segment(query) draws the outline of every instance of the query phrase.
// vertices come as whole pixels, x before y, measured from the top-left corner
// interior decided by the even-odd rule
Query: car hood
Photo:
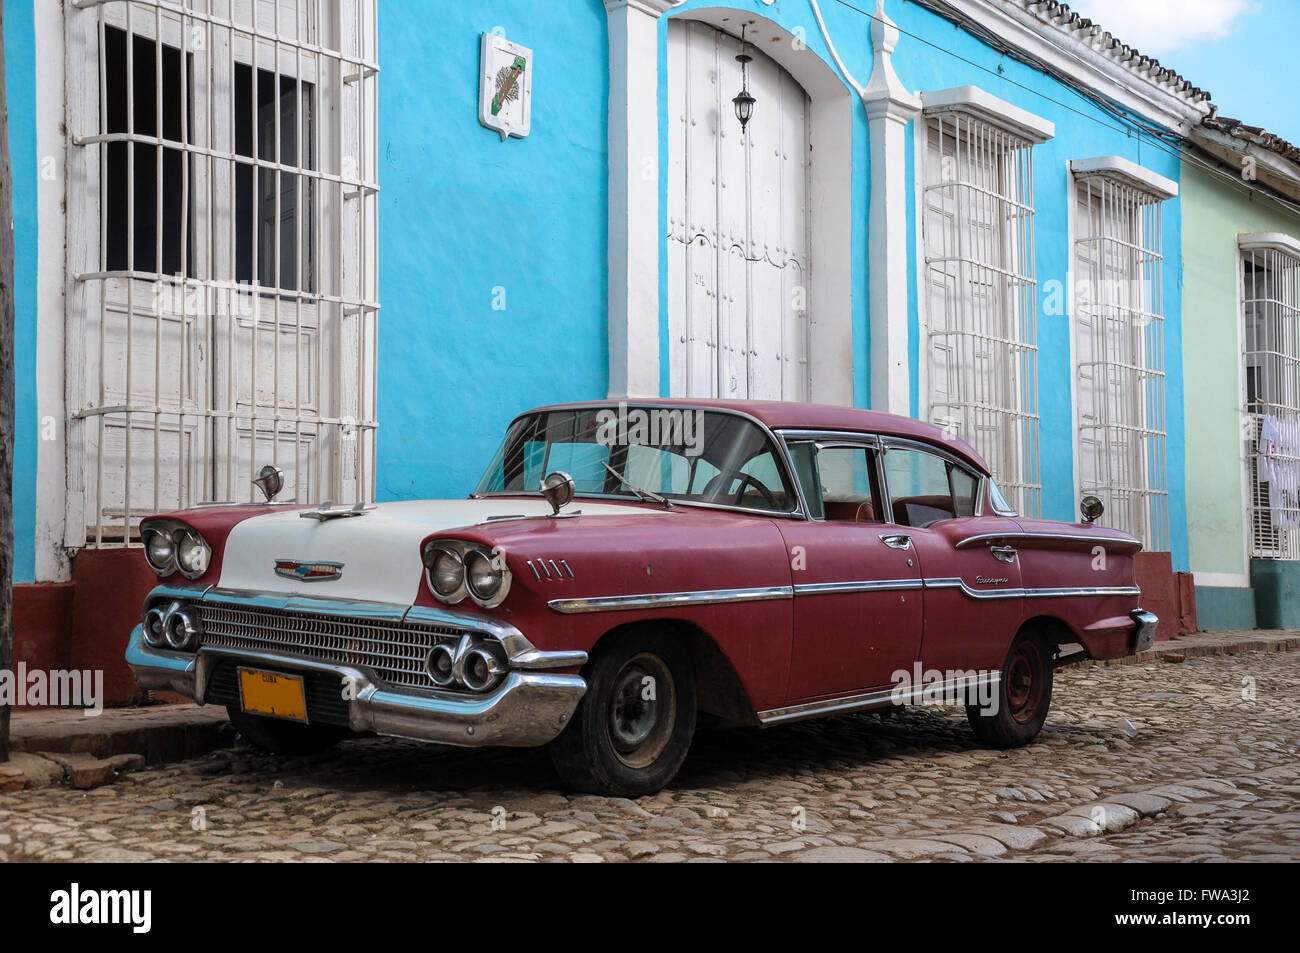
[[[283,510],[244,520],[232,528],[225,545],[218,587],[271,594],[392,603],[406,605],[414,603],[422,580],[419,545],[428,536],[508,517],[543,518],[552,511],[548,503],[540,499],[492,498],[480,499],[382,503],[357,516],[320,520],[306,516],[311,510]],[[275,572],[277,561],[342,563],[338,578],[313,581],[301,578],[287,578]],[[654,516],[654,509],[635,505],[608,504],[585,500],[572,504],[585,515]]]

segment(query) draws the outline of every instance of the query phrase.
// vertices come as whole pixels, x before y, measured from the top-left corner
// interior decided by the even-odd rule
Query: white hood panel
[[[278,512],[245,520],[234,527],[226,542],[219,583],[220,588],[331,599],[344,599],[412,605],[423,579],[418,545],[429,535],[488,521],[487,517],[517,515],[544,516],[552,511],[546,500],[507,499],[460,500],[381,503],[361,516],[319,520],[301,517],[302,510]],[[310,582],[282,577],[275,572],[276,561],[284,559],[343,563],[340,579]],[[622,506],[575,500],[571,506],[586,515],[651,515],[650,508]]]

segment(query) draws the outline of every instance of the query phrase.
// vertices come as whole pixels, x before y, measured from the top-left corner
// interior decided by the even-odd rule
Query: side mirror
[[[284,481],[282,469],[269,464],[260,469],[258,477],[251,482],[260,489],[268,502],[272,502],[277,494],[283,489]]]
[[[1104,505],[1101,499],[1093,495],[1087,495],[1082,498],[1080,505],[1080,511],[1084,522],[1090,524],[1094,523],[1104,512]]]
[[[571,502],[575,493],[575,484],[573,478],[564,471],[553,471],[542,480],[539,489],[545,499],[550,503],[553,511],[552,515],[558,514],[561,508]]]

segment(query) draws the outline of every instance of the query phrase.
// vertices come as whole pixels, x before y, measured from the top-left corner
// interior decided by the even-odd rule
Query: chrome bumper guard
[[[197,653],[156,648],[145,642],[142,624],[134,627],[124,656],[141,688],[178,692],[203,704],[212,671],[222,661],[297,674],[320,673],[336,677],[349,686],[346,702],[351,730],[468,747],[488,746],[533,747],[552,741],[564,728],[587,688],[582,676],[543,671],[548,669],[580,667],[587,659],[584,652],[544,652],[536,650],[514,627],[466,615],[454,621],[502,641],[510,668],[501,684],[487,693],[394,690],[378,683],[358,667],[303,658],[282,652],[200,645]],[[212,597],[226,603],[242,601],[239,593],[159,587],[147,600],[183,598],[194,601]],[[338,605],[339,615],[356,614],[356,604]],[[265,605],[268,597],[247,595],[246,599]],[[442,619],[450,621],[453,614],[431,609]],[[327,609],[321,600],[317,610]]]
[[[1139,608],[1131,611],[1130,616],[1135,621],[1135,626],[1130,647],[1130,654],[1136,654],[1153,649],[1159,619],[1155,614]]]

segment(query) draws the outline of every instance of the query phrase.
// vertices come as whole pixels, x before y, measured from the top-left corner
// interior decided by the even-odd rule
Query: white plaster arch
[[[738,38],[744,25],[746,41],[786,70],[803,88],[809,98],[810,173],[809,188],[810,216],[810,303],[809,380],[811,397],[815,402],[852,405],[854,396],[852,212],[854,96],[837,71],[799,38],[774,21],[750,9],[717,6],[685,10],[671,14],[674,18],[696,20]]]
[[[676,10],[681,0],[605,0],[610,53],[609,137],[609,396],[658,396],[660,387],[659,250],[666,239],[658,217],[660,197],[658,95],[659,18]],[[812,218],[810,299],[815,303],[810,373],[812,398],[821,402],[853,404],[852,161],[853,91],[821,57],[796,43],[796,37],[771,20],[747,9],[711,7],[675,12],[738,34],[740,20],[755,23],[747,38],[767,37],[762,48],[803,86],[811,99],[810,126],[814,155],[811,188]]]

